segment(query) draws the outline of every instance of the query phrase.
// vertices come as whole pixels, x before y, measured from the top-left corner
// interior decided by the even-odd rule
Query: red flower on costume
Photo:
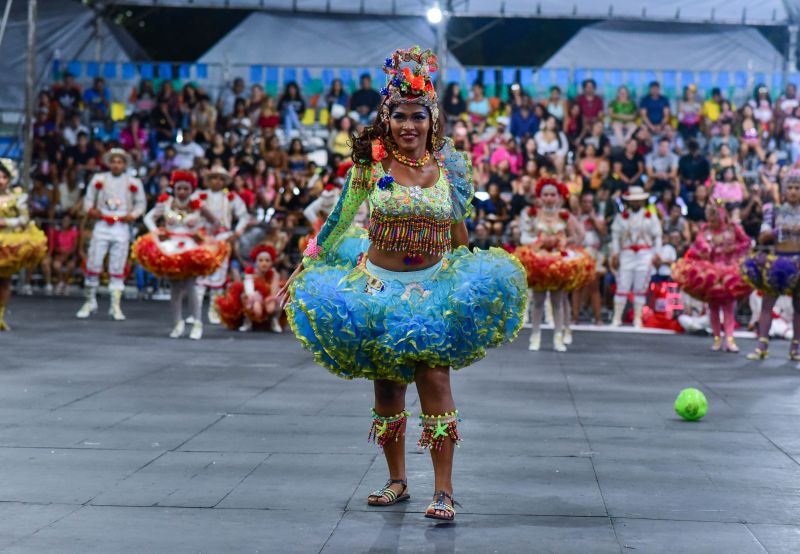
[[[179,248],[183,248],[185,246],[185,242],[181,241],[177,243]]]
[[[371,145],[372,149],[372,157],[373,161],[378,162],[386,158],[387,154],[382,140],[377,139],[372,141]]]
[[[623,211],[622,214],[623,219],[628,219],[630,215],[627,211]]]
[[[569,211],[565,209],[560,211],[559,216],[562,220],[567,221],[568,221],[570,216],[570,212]]]
[[[202,204],[199,199],[195,199],[190,202],[190,206],[192,210],[197,210],[201,208]]]
[[[204,201],[207,200],[208,196],[209,195],[205,192],[201,192],[199,195],[200,200]]]
[[[135,194],[136,193],[138,192],[138,187],[134,184],[130,184],[129,187],[130,192]]]
[[[103,188],[103,183],[99,181],[94,184],[95,189],[100,190]]]
[[[528,214],[530,217],[534,217],[537,215],[538,211],[536,207],[534,206],[530,206],[528,209]]]
[[[652,213],[648,211],[645,212],[645,217],[649,219],[650,218],[652,217]]]
[[[159,203],[163,203],[167,201],[168,200],[170,196],[166,193],[162,193],[158,198],[157,200]]]
[[[229,201],[233,201],[235,197],[235,196],[234,192],[229,192],[228,195],[228,199]]]
[[[255,273],[255,269],[251,266],[247,266],[245,269],[245,274],[249,275],[253,275]]]
[[[402,70],[403,74],[408,81],[410,82],[413,77],[410,68],[406,67],[405,66]]]
[[[416,76],[410,79],[412,90],[418,90],[416,91],[423,89],[425,85],[424,77],[422,76]]]

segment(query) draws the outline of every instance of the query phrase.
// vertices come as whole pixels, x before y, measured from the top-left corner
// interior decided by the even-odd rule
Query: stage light
[[[432,24],[438,24],[442,21],[443,17],[443,13],[438,4],[434,4],[434,6],[429,9],[426,14],[428,21]]]

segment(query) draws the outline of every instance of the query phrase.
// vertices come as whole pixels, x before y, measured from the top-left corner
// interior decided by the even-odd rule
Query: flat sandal
[[[368,500],[368,506],[390,506],[397,503],[409,500],[410,496],[407,492],[407,484],[406,480],[400,479],[389,479],[383,488],[372,492],[369,496],[372,497],[376,497],[376,500]],[[399,495],[392,489],[390,488],[392,484],[401,484],[403,488]],[[385,497],[389,501],[385,502],[379,502],[378,499]]]
[[[434,492],[434,499],[429,505],[424,515],[427,518],[450,522],[454,521],[456,513],[454,505],[462,506],[458,502],[454,500],[450,494],[443,490],[439,490]],[[436,515],[437,510],[446,512],[447,516]],[[449,499],[449,503],[445,501]]]

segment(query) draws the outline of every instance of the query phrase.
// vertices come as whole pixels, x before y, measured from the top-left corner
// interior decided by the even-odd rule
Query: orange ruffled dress
[[[136,240],[133,246],[133,256],[145,269],[159,276],[175,280],[180,280],[211,274],[219,268],[230,253],[229,244],[206,235],[203,229],[203,221],[198,201],[191,201],[182,206],[172,197],[161,195],[158,203],[145,217],[145,222],[150,232]],[[170,236],[165,240],[160,240],[159,235],[160,231],[154,222],[159,218],[164,218],[166,232]]]
[[[566,222],[570,214],[564,210],[559,214],[563,223],[550,227],[538,218],[537,208],[531,208],[522,213],[523,241],[526,236],[534,239],[531,243],[518,247],[514,253],[526,270],[528,286],[538,292],[557,290],[571,291],[583,287],[594,278],[596,263],[590,254],[582,248],[573,246],[558,246],[565,242]],[[546,239],[548,235],[556,238],[556,246],[551,246]]]
[[[242,325],[246,316],[255,325],[266,322],[272,315],[261,309],[260,314],[254,311],[249,303],[244,300],[245,285],[243,281],[238,281],[231,284],[227,289],[224,295],[219,296],[215,301],[223,324],[231,330],[236,330]],[[276,296],[269,283],[272,279],[271,271],[265,278],[257,275],[253,276],[254,291],[260,297],[255,301],[261,301]]]

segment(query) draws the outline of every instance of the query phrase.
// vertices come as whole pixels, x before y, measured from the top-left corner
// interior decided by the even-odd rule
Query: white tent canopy
[[[582,29],[543,65],[549,68],[613,68],[651,70],[655,71],[666,70],[743,71],[764,72],[782,71],[785,59],[758,30],[752,28],[712,25],[659,24],[648,22],[624,22],[608,21],[588,26]]]
[[[691,23],[709,23],[761,25],[784,25],[797,20],[800,11],[795,0],[533,0],[453,0],[451,14],[457,17],[502,17],[545,18],[626,19]],[[187,0],[119,0],[118,4],[134,4],[155,6],[230,8],[288,12],[422,16],[434,4],[434,0]],[[445,1],[439,1],[439,6],[445,6]]]
[[[79,3],[60,0],[39,0],[36,36],[36,77],[39,82],[50,70],[53,59],[75,59],[113,61],[130,61],[132,55],[142,60],[144,54],[126,32],[119,27],[100,18],[97,34],[95,31],[95,15],[93,11]],[[19,110],[23,109],[27,58],[27,2],[23,0],[14,0],[3,42],[0,47],[0,110]]]
[[[435,32],[423,18],[397,18],[377,19],[370,17],[348,17],[325,15],[316,16],[311,15],[271,14],[257,12],[249,16],[205,53],[198,61],[209,64],[255,64],[288,66],[359,67],[380,67],[387,56],[396,48],[405,48],[417,44],[424,48],[434,48],[436,44]],[[450,53],[447,58],[447,67],[460,67],[455,57]]]

